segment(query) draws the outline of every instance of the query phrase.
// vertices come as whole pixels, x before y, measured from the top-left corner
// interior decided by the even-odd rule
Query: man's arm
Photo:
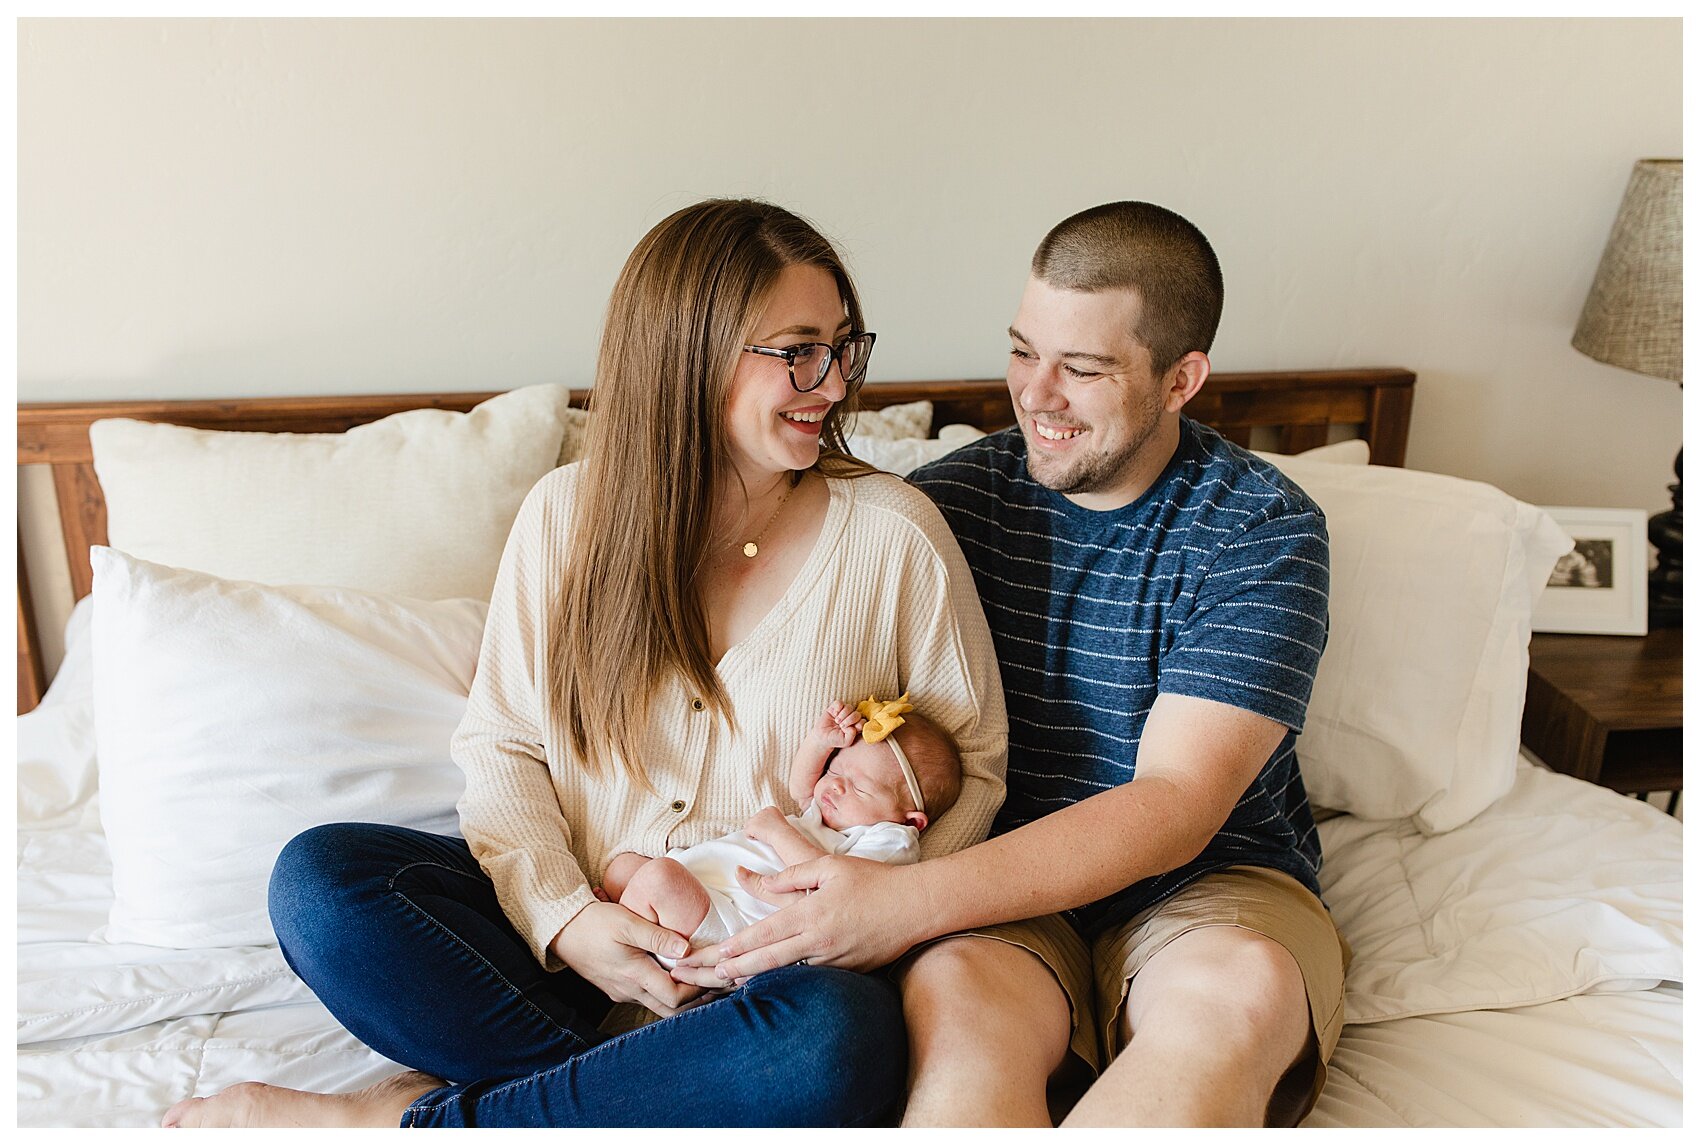
[[[1287,728],[1260,715],[1211,700],[1163,693],[1146,720],[1134,779],[971,848],[913,866],[895,867],[831,856],[765,879],[751,875],[744,886],[772,901],[785,897],[788,906],[716,947],[699,951],[680,965],[714,966],[725,978],[739,979],[807,957],[812,963],[864,969],[888,963],[921,941],[957,930],[1043,914],[1091,903],[1144,878],[1178,868],[1201,853],[1278,746]]]
[[[1158,697],[1145,724],[1134,780],[1071,805],[973,848],[929,865],[940,867],[926,883],[932,910],[947,917],[933,935],[1072,908],[1102,899],[1140,880],[1177,869],[1198,856],[1224,824],[1240,797],[1260,773],[1286,733],[1285,726],[1251,712],[1213,701],[1166,694]],[[995,894],[1005,899],[1002,903],[987,901]]]

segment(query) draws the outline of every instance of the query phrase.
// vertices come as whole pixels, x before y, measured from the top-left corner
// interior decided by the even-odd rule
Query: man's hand
[[[550,943],[553,951],[566,965],[615,1001],[634,1001],[665,1017],[702,993],[700,987],[676,981],[650,955],[678,956],[688,951],[686,939],[646,920],[617,904],[599,901],[584,907]]]
[[[702,948],[680,962],[674,976],[706,984],[739,982],[770,969],[799,962],[863,971],[883,966],[905,953],[914,943],[931,936],[927,921],[931,915],[920,865],[894,867],[861,858],[828,855],[765,877],[740,869],[737,875],[745,891],[768,902],[785,905],[777,912],[713,947]]]

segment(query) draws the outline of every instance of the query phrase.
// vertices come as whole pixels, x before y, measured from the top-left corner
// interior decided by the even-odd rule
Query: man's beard
[[[1140,423],[1133,427],[1128,440],[1124,445],[1110,452],[1094,451],[1065,463],[1034,444],[1033,439],[1038,435],[1028,426],[1022,429],[1027,437],[1027,468],[1034,481],[1059,494],[1089,494],[1113,487],[1121,481],[1141,451],[1154,437],[1159,423],[1161,407],[1151,409],[1130,409],[1127,416],[1140,418]]]

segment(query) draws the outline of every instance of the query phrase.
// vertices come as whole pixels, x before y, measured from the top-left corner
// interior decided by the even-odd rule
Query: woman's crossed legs
[[[404,1074],[356,1094],[328,1096],[249,1084],[172,1108],[166,1123],[571,1126],[873,1125],[894,1118],[902,1103],[906,1044],[896,991],[883,979],[826,968],[786,967],[757,977],[729,994],[616,1038],[597,1031],[611,1000],[571,971],[545,972],[502,912],[491,885],[462,841],[399,828],[364,824],[334,824],[308,831],[287,845],[273,874],[270,911],[286,958],[341,1023],[376,1051],[425,1073]]]

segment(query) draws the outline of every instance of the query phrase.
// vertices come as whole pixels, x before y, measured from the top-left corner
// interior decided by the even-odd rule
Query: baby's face
[[[813,791],[814,802],[821,809],[822,823],[835,830],[881,822],[904,822],[906,814],[914,810],[901,769],[887,744],[860,741],[835,753]]]

